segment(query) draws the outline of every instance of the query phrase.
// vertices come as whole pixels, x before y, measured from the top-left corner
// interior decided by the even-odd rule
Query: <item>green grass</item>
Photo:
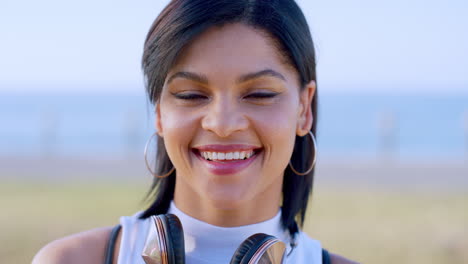
[[[386,192],[374,190],[351,191],[337,188],[317,186],[308,214],[305,229],[311,236],[321,241],[323,246],[331,251],[364,263],[468,263],[468,194],[440,194],[428,193],[412,194],[408,192]],[[0,187],[0,224],[2,228],[0,238],[0,263],[30,263],[34,254],[49,241],[77,232],[101,226],[116,225],[121,215],[130,215],[142,209],[141,199],[146,191],[145,187],[134,185],[116,184],[109,186],[102,184],[81,184],[77,185],[2,183]]]
[[[311,236],[320,240],[324,247],[364,263],[468,263],[468,194],[430,193],[391,192],[373,191],[335,191],[327,190],[317,190],[309,212],[309,219],[305,228]]]
[[[0,218],[1,233],[0,238],[0,263],[30,263],[35,253],[48,242],[67,235],[92,228],[117,224],[121,215],[131,215],[141,208],[140,202],[146,189],[137,186],[121,185],[106,186],[102,184],[84,185],[40,185],[8,183],[0,185],[0,207],[2,211]]]

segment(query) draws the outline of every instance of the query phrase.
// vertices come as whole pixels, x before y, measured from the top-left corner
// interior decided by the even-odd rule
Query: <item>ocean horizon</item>
[[[377,157],[382,155],[403,158],[422,158],[461,159],[468,156],[468,95],[441,95],[435,94],[413,95],[390,95],[361,92],[357,93],[319,93],[318,126],[316,138],[320,155],[329,156]],[[112,95],[98,94],[12,94],[0,93],[0,156],[38,156],[42,155],[75,156],[101,155],[112,157],[142,153],[146,141],[154,131],[152,107],[143,95],[116,94]]]

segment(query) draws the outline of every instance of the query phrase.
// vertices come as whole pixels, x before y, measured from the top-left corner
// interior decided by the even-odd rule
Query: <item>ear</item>
[[[157,102],[155,108],[155,127],[156,131],[160,137],[163,137],[163,128],[161,120],[161,118],[160,106],[159,102]]]
[[[313,118],[311,106],[312,101],[315,95],[316,89],[316,85],[315,81],[311,81],[311,82],[307,84],[305,88],[300,91],[299,103],[298,118],[297,117],[298,122],[297,123],[296,134],[300,136],[305,136],[310,130],[312,126],[313,122]]]

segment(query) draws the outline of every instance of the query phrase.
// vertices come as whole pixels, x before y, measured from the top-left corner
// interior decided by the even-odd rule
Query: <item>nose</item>
[[[245,115],[241,110],[240,104],[231,99],[226,98],[224,99],[214,100],[207,109],[206,113],[202,120],[202,128],[206,130],[214,133],[220,137],[227,137],[236,132],[245,130],[249,127],[249,122]]]

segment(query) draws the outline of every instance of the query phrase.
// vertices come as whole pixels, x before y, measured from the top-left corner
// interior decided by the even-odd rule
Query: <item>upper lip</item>
[[[244,151],[248,151],[262,148],[257,146],[244,144],[231,144],[227,145],[215,144],[211,144],[209,145],[205,145],[194,147],[194,149],[196,149],[200,151],[221,152]]]

